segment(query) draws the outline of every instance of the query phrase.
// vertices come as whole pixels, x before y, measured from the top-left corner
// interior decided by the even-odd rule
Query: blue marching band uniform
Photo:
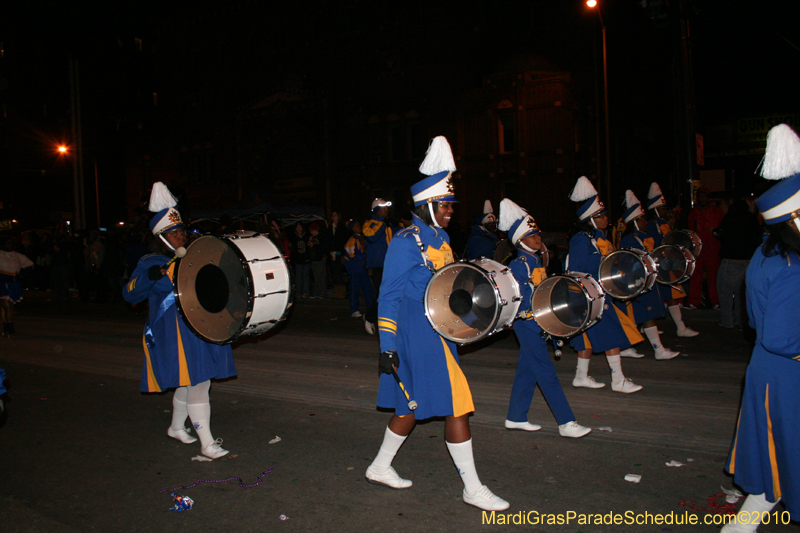
[[[459,365],[456,345],[437,334],[426,318],[424,306],[424,293],[432,274],[431,267],[436,271],[454,260],[447,233],[427,225],[414,214],[412,226],[400,231],[394,238],[387,254],[379,302],[378,323],[381,351],[398,351],[402,362],[398,374],[419,405],[415,413],[417,419],[446,416],[459,416],[475,411],[468,384]],[[381,374],[377,406],[394,409],[398,415],[410,414],[405,397],[390,374]],[[424,261],[417,238],[427,255]]]
[[[144,354],[141,388],[143,392],[160,392],[174,388],[172,421],[166,435],[185,444],[196,442],[199,437],[202,454],[214,460],[230,453],[220,446],[222,440],[213,438],[210,428],[211,410],[209,396],[210,380],[228,378],[236,375],[231,346],[208,343],[194,334],[178,311],[173,284],[175,263],[169,264],[172,259],[162,254],[151,254],[141,258],[123,291],[124,300],[133,304],[148,300],[149,312],[142,339]],[[152,233],[179,257],[182,245],[178,242],[186,243],[184,225],[175,206],[177,202],[163,183],[157,181],[152,188],[149,210],[155,213],[150,223]],[[191,435],[185,424],[186,418],[190,418],[198,438]],[[165,276],[161,273],[169,263]]]
[[[746,275],[747,306],[750,323],[756,328],[756,341],[745,377],[745,384],[737,426],[726,468],[734,477],[734,482],[749,494],[737,515],[737,521],[724,527],[722,533],[753,533],[760,519],[781,499],[794,521],[800,516],[800,461],[796,449],[800,436],[800,403],[797,398],[800,387],[800,310],[797,305],[797,296],[800,291],[800,257],[795,243],[800,240],[800,139],[789,126],[783,124],[774,127],[768,134],[766,151],[762,167],[762,176],[779,182],[758,198],[756,204],[770,231],[770,236],[762,247],[756,250],[749,264]],[[793,238],[783,237],[787,232],[793,234]]]
[[[617,348],[625,348],[644,340],[629,317],[616,306],[611,303],[611,298],[607,295],[602,319],[583,333],[575,337],[570,341],[570,345],[577,351],[588,350],[595,352],[601,352]],[[571,238],[569,245],[569,270],[578,272],[587,273],[597,278],[601,260],[614,250],[612,242],[606,237],[605,231],[594,229],[589,232],[583,231],[576,234]]]
[[[381,350],[380,368],[381,372],[377,401],[378,407],[394,410],[394,415],[385,430],[383,441],[378,453],[364,475],[368,481],[397,489],[406,489],[412,486],[412,481],[400,477],[390,464],[418,420],[445,416],[445,440],[448,450],[464,485],[462,496],[464,502],[487,511],[506,510],[510,504],[491,492],[479,479],[474,461],[468,414],[474,411],[473,399],[466,377],[461,369],[455,344],[438,335],[427,320],[424,305],[424,293],[434,271],[454,261],[448,235],[443,228],[447,226],[455,199],[451,182],[455,162],[446,139],[440,136],[433,139],[419,171],[428,176],[412,186],[411,191],[417,212],[413,214],[412,225],[398,232],[391,241],[386,258],[378,305],[377,323]],[[418,406],[413,412],[402,389],[391,374],[394,370]],[[419,216],[427,209],[432,222],[428,223]]]
[[[520,347],[514,382],[512,388],[505,428],[537,432],[542,426],[528,422],[528,414],[537,383],[557,422],[561,436],[577,438],[590,433],[591,429],[578,425],[557,376],[555,367],[550,357],[545,339],[541,336],[542,330],[533,318],[531,311],[531,298],[534,288],[548,277],[538,254],[523,241],[530,236],[537,237],[541,244],[540,230],[531,216],[511,200],[505,198],[501,203],[500,229],[508,233],[510,239],[518,249],[518,256],[508,265],[519,285],[522,298],[514,328]]]
[[[486,200],[484,204],[484,212],[476,216],[475,221],[470,233],[464,253],[464,258],[470,260],[482,257],[493,259],[495,250],[500,239],[495,230],[491,231],[492,225],[496,224],[497,219],[494,214],[490,201]]]
[[[173,281],[174,262],[168,269],[167,275],[156,281],[150,279],[148,273],[151,267],[165,265],[171,258],[158,254],[151,254],[141,258],[123,292],[125,300],[131,303],[138,303],[148,299],[149,312],[143,335],[144,362],[141,383],[141,392],[161,392],[171,388],[194,385],[212,379],[223,379],[236,375],[231,346],[211,344],[199,338],[190,330],[179,313],[175,299]]]
[[[648,221],[646,229],[647,237],[653,239],[653,249],[657,248],[663,244],[663,239],[671,230],[669,223],[659,214],[659,208],[665,208],[666,204],[663,194],[658,183],[652,182],[648,193],[647,210],[652,212],[651,217]],[[683,298],[687,295],[681,288],[658,283],[652,291],[658,293],[662,301],[667,302],[667,311],[677,326],[677,335],[681,337],[692,337],[697,336],[698,332],[686,326],[683,321],[681,307],[677,301]]]

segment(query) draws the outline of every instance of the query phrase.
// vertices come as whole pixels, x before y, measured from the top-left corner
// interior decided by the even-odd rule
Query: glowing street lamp
[[[59,145],[57,148],[57,151],[61,154],[65,154],[68,152],[68,148],[67,147],[63,145]]]
[[[587,0],[586,5],[590,8],[596,8],[602,28],[603,52],[604,98],[605,126],[606,148],[606,198],[611,198],[610,175],[610,147],[609,124],[608,86],[606,34],[606,30],[600,9],[596,0]]]

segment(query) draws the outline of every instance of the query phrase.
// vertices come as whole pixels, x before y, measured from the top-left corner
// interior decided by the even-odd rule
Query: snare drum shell
[[[491,259],[480,258],[470,261],[460,261],[446,265],[434,273],[426,286],[424,299],[425,313],[431,325],[442,337],[462,345],[473,343],[511,326],[517,314],[521,300],[520,287],[509,268]],[[493,305],[494,313],[491,319],[471,314],[475,319],[485,323],[480,326],[467,323],[466,314],[456,314],[451,308],[452,298],[459,290],[453,291],[465,275],[470,277],[470,281],[479,280],[480,284],[474,288],[492,292],[490,301]]]
[[[598,278],[606,293],[616,299],[623,300],[630,300],[651,290],[656,281],[657,271],[655,263],[647,252],[633,248],[628,248],[612,252],[601,260]],[[635,280],[635,286],[621,285],[615,281],[619,279],[624,279],[624,274],[615,276],[613,271],[615,262],[617,258],[625,259],[635,267],[642,276]]]

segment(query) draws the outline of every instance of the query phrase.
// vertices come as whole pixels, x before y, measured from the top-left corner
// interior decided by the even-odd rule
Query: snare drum
[[[655,248],[650,254],[656,264],[657,270],[657,282],[666,285],[674,285],[681,284],[690,279],[694,271],[696,259],[687,249],[681,246],[671,245],[666,244]]]
[[[599,268],[599,281],[606,293],[615,298],[622,300],[629,300],[651,290],[656,280],[657,272],[655,261],[646,252],[636,249],[623,249],[611,253],[601,260]]]
[[[544,331],[555,337],[569,338],[581,333],[592,326],[602,318],[605,301],[605,293],[601,285],[588,274],[573,272],[567,272],[562,275],[549,277],[537,286],[531,297],[531,307],[534,319]]]
[[[179,310],[188,327],[200,338],[213,344],[228,344],[242,336],[257,336],[265,333],[286,317],[293,300],[292,278],[286,262],[278,247],[265,235],[248,231],[238,231],[218,237],[209,235],[198,238],[189,245],[185,256],[176,262],[174,279],[175,295]]]
[[[446,339],[461,344],[473,343],[500,330],[509,328],[515,319],[522,299],[519,285],[509,268],[491,259],[481,258],[467,262],[463,261],[452,263],[436,271],[426,287],[424,302],[426,316],[436,332]]]
[[[694,232],[690,230],[672,230],[664,238],[662,244],[681,246],[687,249],[692,254],[695,259],[698,258],[702,250],[702,242],[699,236]]]

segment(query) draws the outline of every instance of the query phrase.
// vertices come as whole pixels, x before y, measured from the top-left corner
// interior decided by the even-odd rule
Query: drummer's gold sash
[[[452,250],[448,244],[445,241],[439,249],[432,248],[429,244],[426,251],[429,260],[433,263],[434,269],[440,269],[446,265],[454,262]]]

